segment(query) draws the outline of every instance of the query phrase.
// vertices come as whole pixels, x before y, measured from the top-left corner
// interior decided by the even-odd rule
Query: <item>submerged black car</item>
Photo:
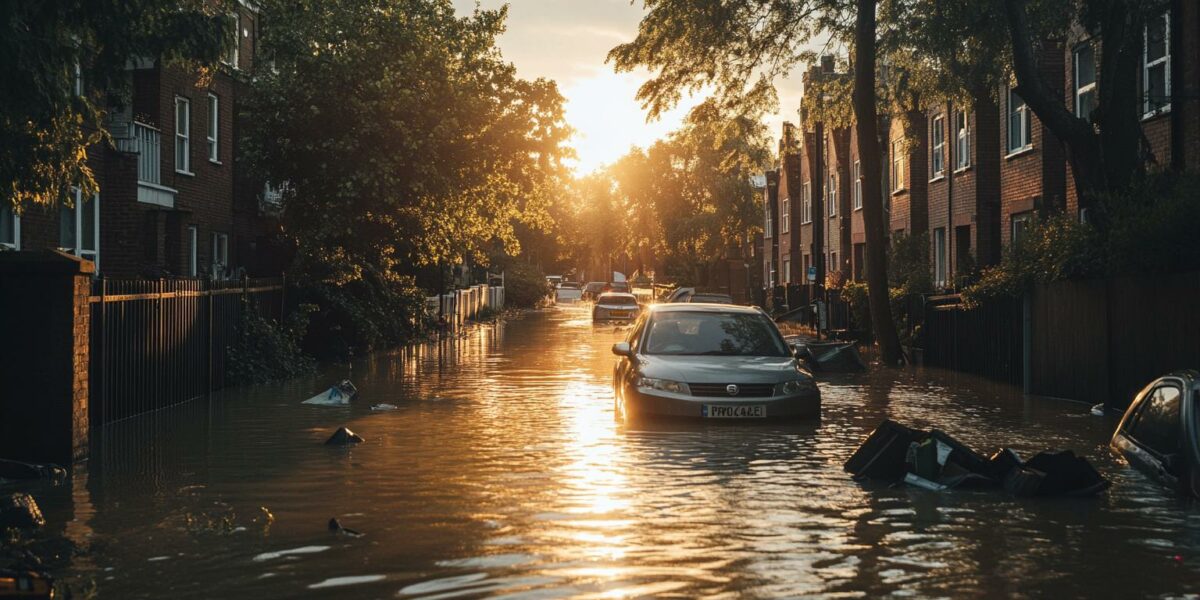
[[[1111,440],[1111,447],[1125,457],[1130,463],[1184,494],[1200,497],[1200,372],[1193,370],[1175,372],[1155,380],[1138,393],[1126,411]]]

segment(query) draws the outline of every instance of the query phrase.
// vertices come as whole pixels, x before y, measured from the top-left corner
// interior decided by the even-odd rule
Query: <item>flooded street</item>
[[[66,487],[39,495],[52,534],[64,535],[83,549],[63,575],[81,589],[91,580],[103,598],[473,597],[482,595],[620,597],[648,595],[778,597],[804,595],[1155,597],[1200,592],[1200,507],[1184,502],[1110,456],[1106,446],[1114,423],[1079,403],[1026,399],[1012,389],[953,374],[902,370],[821,379],[824,407],[821,422],[786,426],[687,424],[629,427],[614,421],[610,346],[624,335],[611,326],[593,327],[584,307],[549,310],[474,329],[463,339],[373,357],[353,365],[360,401],[350,408],[306,406],[299,402],[345,374],[344,368],[284,384],[224,392],[213,399],[125,421],[96,434],[94,457]],[[998,492],[935,492],[855,483],[842,470],[842,463],[883,417],[918,427],[938,427],[987,454],[1006,444],[1027,456],[1048,447],[1073,448],[1113,481],[1110,491],[1092,499],[1014,499]],[[322,445],[340,424],[365,437],[368,443],[348,449]],[[328,531],[330,517],[366,535],[353,538]],[[371,411],[377,403],[395,404],[394,411]]]

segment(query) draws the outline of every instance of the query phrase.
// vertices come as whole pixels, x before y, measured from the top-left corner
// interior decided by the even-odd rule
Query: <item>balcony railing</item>
[[[173,208],[177,190],[161,185],[161,131],[150,125],[134,121],[128,131],[129,136],[116,139],[120,150],[138,155],[137,169],[138,173],[138,201]]]

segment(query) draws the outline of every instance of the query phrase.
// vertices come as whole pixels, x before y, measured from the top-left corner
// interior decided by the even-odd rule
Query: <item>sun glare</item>
[[[585,175],[617,160],[635,146],[646,147],[679,127],[687,113],[699,100],[694,98],[685,99],[681,104],[654,121],[646,122],[646,113],[636,99],[637,89],[646,78],[646,74],[626,73],[614,73],[606,69],[589,78],[578,80],[566,86],[562,92],[566,98],[565,115],[568,124],[576,130],[571,142],[577,153],[574,168],[576,175]]]

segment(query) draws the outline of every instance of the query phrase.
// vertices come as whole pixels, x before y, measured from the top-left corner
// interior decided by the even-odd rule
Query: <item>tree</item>
[[[275,68],[258,77],[249,101],[245,153],[257,173],[271,181],[288,183],[283,201],[285,234],[296,241],[301,259],[335,278],[354,278],[366,267],[384,274],[406,272],[417,266],[459,262],[470,256],[483,263],[498,244],[509,255],[519,252],[516,224],[542,229],[549,226],[548,200],[562,188],[564,147],[569,131],[562,119],[562,97],[552,81],[520,79],[496,48],[495,39],[503,30],[507,10],[479,11],[460,19],[449,0],[272,0],[264,3],[272,24],[262,39],[264,54],[272,58]]]
[[[882,201],[882,160],[878,134],[875,91],[876,0],[857,0],[855,33],[854,94],[853,102],[857,125],[856,129],[862,173],[863,214],[866,239],[868,298],[873,330],[880,349],[880,357],[884,364],[895,365],[900,361],[900,345],[898,333],[892,318],[887,274]]]
[[[219,57],[232,38],[228,14],[232,1],[182,0],[170,3],[153,0],[72,0],[57,2],[38,0],[10,0],[0,4],[0,100],[0,190],[19,212],[28,204],[48,205],[58,202],[72,186],[79,186],[87,196],[99,187],[87,163],[89,148],[109,138],[104,119],[105,104],[127,103],[129,94],[128,61],[136,57],[147,57],[196,70],[202,77],[217,64]]]

